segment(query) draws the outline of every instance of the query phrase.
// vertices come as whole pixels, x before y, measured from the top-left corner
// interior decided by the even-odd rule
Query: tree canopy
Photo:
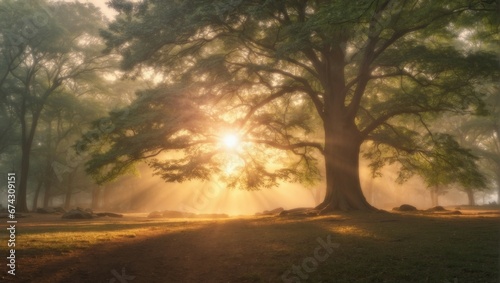
[[[3,113],[16,127],[5,130],[19,137],[21,151],[20,174],[18,188],[17,207],[18,211],[27,211],[26,198],[30,165],[30,156],[40,120],[46,109],[58,103],[64,104],[65,100],[79,95],[78,91],[92,93],[101,78],[99,72],[111,66],[110,57],[102,54],[102,39],[98,37],[99,28],[104,26],[104,18],[93,5],[78,3],[49,3],[43,0],[29,1],[1,0],[0,5],[0,54],[0,98]]]
[[[232,187],[256,189],[277,185],[280,180],[313,182],[319,178],[318,159],[324,157],[327,192],[319,210],[346,209],[372,209],[363,196],[359,182],[359,156],[362,145],[366,146],[365,156],[371,158],[375,169],[388,162],[409,160],[417,155],[426,157],[467,155],[448,138],[428,130],[428,124],[441,114],[447,112],[459,115],[484,113],[483,92],[478,86],[498,79],[499,67],[495,52],[485,49],[472,50],[460,47],[469,37],[480,36],[485,41],[492,40],[498,27],[497,8],[495,1],[463,0],[444,4],[433,1],[312,1],[213,1],[209,0],[179,1],[146,0],[139,2],[112,0],[110,5],[120,13],[103,33],[109,51],[116,50],[122,55],[122,68],[133,75],[146,72],[155,74],[159,78],[157,86],[139,92],[137,99],[127,110],[110,114],[116,128],[93,149],[93,158],[86,169],[102,183],[128,171],[138,161],[144,159],[167,181],[181,181],[197,178],[206,179],[215,174]],[[230,151],[220,146],[225,133],[237,134],[242,144]],[[455,163],[465,175],[470,163]],[[128,119],[117,118],[127,112]]]

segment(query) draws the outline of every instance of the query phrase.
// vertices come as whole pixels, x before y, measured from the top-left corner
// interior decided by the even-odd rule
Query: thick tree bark
[[[339,210],[363,210],[367,211],[372,210],[376,210],[366,200],[361,189],[359,177],[359,157],[362,140],[354,123],[340,123],[336,121],[325,126],[325,149],[326,191],[325,200],[315,208],[323,212]]]

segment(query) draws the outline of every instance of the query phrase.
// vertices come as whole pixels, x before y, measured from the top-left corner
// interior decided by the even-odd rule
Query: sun
[[[233,149],[237,147],[238,146],[240,141],[238,136],[234,134],[227,134],[223,136],[222,140],[225,147],[229,149]]]

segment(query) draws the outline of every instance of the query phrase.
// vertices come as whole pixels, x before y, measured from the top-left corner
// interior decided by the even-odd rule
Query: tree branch
[[[265,144],[278,149],[285,150],[293,150],[297,148],[308,147],[312,147],[317,149],[320,153],[324,155],[324,151],[323,147],[320,143],[310,142],[299,142],[292,144],[285,145],[274,141],[264,140],[252,139],[244,140],[246,141],[259,144]]]

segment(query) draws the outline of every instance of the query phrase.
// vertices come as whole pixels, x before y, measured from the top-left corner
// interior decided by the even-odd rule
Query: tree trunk
[[[93,188],[92,193],[92,203],[91,205],[93,210],[98,209],[99,207],[99,198],[101,190],[102,189],[98,186],[97,186]]]
[[[72,187],[70,186],[68,186],[65,197],[64,207],[67,211],[70,208],[72,192]]]
[[[500,172],[497,172],[497,204],[500,205]]]
[[[28,177],[30,157],[31,145],[27,145],[26,142],[23,142],[22,149],[21,165],[20,174],[19,188],[17,193],[16,204],[16,211],[21,212],[28,212],[27,201],[27,189]]]
[[[74,171],[69,174],[67,181],[67,188],[65,198],[64,207],[67,211],[70,208],[71,198],[73,191],[73,184],[74,174],[76,174],[76,168]]]
[[[315,208],[323,213],[336,210],[375,210],[366,200],[361,189],[359,177],[359,158],[360,148],[362,140],[354,123],[339,123],[338,119],[328,125],[325,122],[325,148],[324,152],[325,158],[326,186],[326,191],[325,200]]]
[[[472,189],[467,189],[466,191],[468,199],[468,205],[474,206],[475,205],[474,192]]]
[[[46,162],[45,173],[45,184],[44,201],[43,205],[44,209],[49,207],[49,203],[52,184],[52,172],[53,170],[51,166],[52,162],[52,123],[51,119],[48,123],[47,136],[46,140],[47,148]]]
[[[432,187],[430,190],[431,202],[431,206],[434,207],[439,205],[438,198],[438,188],[436,187]]]
[[[43,206],[44,208],[48,208],[49,206],[49,202],[51,197],[50,192],[51,194],[52,180],[50,174],[47,174],[46,177],[46,181],[44,182],[45,186],[44,193],[44,199]],[[47,169],[48,172],[50,172],[50,169]],[[49,168],[51,168],[50,166]]]
[[[30,158],[31,150],[37,126],[39,119],[41,109],[39,109],[33,113],[31,124],[28,128],[26,120],[26,112],[27,108],[26,101],[25,97],[23,95],[21,108],[20,112],[21,132],[21,154],[22,152],[21,161],[20,178],[16,201],[16,211],[21,212],[29,212],[27,205],[27,188],[30,164]]]
[[[41,178],[37,185],[37,186],[34,197],[33,201],[32,210],[32,211],[36,211],[37,209],[39,194],[41,190],[43,183],[43,178]]]

